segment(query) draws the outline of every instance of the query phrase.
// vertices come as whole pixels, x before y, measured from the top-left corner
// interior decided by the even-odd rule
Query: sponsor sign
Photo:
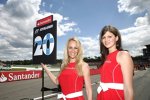
[[[53,19],[53,15],[49,16],[39,20],[37,20],[36,25],[36,27],[39,27],[45,25],[49,23],[52,23]]]
[[[99,69],[90,69],[90,75],[96,75],[100,73]]]
[[[52,22],[47,24],[43,24],[43,25],[39,27],[35,27],[34,29],[33,40],[33,52],[32,56],[33,60],[33,64],[40,64],[41,62],[45,64],[49,64],[56,63],[56,51],[57,51],[56,49],[57,45],[56,47],[57,41],[57,21],[52,21]]]
[[[35,27],[34,29],[33,44],[33,56],[32,54],[33,58],[32,56],[33,60],[33,64],[40,64],[41,62],[46,64],[55,63],[56,61],[56,48],[57,36],[56,31],[57,33],[56,28],[57,25],[56,21],[53,21],[52,23],[39,27]]]
[[[42,77],[42,73],[41,70],[34,70],[30,71],[1,71],[0,74],[0,83],[5,82],[9,82],[23,80],[35,79],[40,78]]]

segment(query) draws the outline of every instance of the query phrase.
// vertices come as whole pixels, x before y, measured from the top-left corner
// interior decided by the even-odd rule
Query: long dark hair
[[[104,26],[101,31],[99,37],[100,35],[99,39],[100,47],[101,61],[101,65],[103,65],[106,59],[106,57],[109,53],[108,48],[105,47],[102,42],[102,38],[104,34],[108,31],[112,33],[116,36],[118,36],[118,41],[116,42],[116,46],[117,50],[122,50],[121,37],[120,33],[118,29],[110,25],[106,26]]]

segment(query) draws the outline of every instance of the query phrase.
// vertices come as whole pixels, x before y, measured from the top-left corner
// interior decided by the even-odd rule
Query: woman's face
[[[111,49],[116,49],[116,43],[118,39],[118,36],[116,36],[112,33],[108,31],[102,36],[102,40],[101,41],[106,48]]]
[[[70,60],[71,61],[72,59],[74,62],[78,53],[78,49],[76,41],[71,40],[68,45],[68,53]]]

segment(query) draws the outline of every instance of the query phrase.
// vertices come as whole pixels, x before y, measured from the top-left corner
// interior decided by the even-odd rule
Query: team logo
[[[0,82],[3,82],[7,81],[7,77],[5,77],[3,73],[2,73],[0,77]]]

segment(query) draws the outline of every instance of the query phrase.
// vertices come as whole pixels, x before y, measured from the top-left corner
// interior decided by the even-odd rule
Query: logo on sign
[[[0,77],[0,82],[5,82],[7,80],[7,76],[6,78],[3,73],[2,73]]]
[[[52,14],[51,16],[46,17],[37,21],[36,25],[37,27],[45,25],[49,23],[52,23],[53,19],[53,18]]]

